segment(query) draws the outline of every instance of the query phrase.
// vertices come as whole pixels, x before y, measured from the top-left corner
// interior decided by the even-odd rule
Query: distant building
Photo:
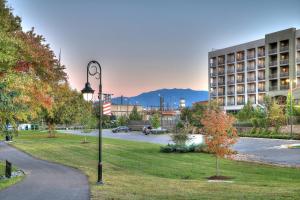
[[[186,102],[184,98],[181,98],[179,102],[179,108],[185,108],[186,106]]]
[[[143,109],[141,105],[137,105],[121,104],[112,104],[111,107],[111,111],[112,115],[113,115],[117,117],[122,116],[122,115],[129,116],[129,115],[132,111],[135,105],[137,107],[137,111],[141,113],[142,111],[143,113]]]

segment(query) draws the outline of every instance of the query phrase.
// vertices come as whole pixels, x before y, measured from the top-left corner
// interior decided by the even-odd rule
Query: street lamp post
[[[87,68],[87,82],[85,83],[85,87],[81,91],[87,98],[85,99],[90,100],[92,100],[92,98],[89,99],[89,95],[93,95],[94,91],[91,87],[90,83],[89,82],[89,75],[94,77],[99,80],[99,89],[98,93],[99,107],[99,122],[98,126],[99,130],[98,145],[99,152],[98,153],[98,176],[97,183],[99,184],[103,184],[102,175],[102,114],[103,116],[102,107],[102,71],[101,66],[98,62],[93,60],[88,63]]]

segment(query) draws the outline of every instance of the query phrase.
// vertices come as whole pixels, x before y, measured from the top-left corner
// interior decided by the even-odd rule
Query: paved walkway
[[[25,179],[19,183],[4,190],[0,191],[0,200],[89,200],[89,186],[87,177],[75,169],[41,160],[32,157],[16,149],[11,147],[3,142],[0,142],[0,160],[8,160],[23,170],[26,175]]]
[[[279,149],[280,145],[289,144],[300,143],[300,140],[292,140],[270,139],[256,138],[252,138],[242,137],[232,148],[237,151],[241,154],[246,154],[248,160],[265,162],[267,163],[283,165],[300,167],[300,149],[284,149],[280,148]],[[138,141],[148,142],[160,144],[167,144],[172,142],[169,134],[155,135],[154,134],[146,135],[140,132],[116,133],[112,133],[111,130],[106,130],[106,128],[103,132],[103,137],[120,139]],[[87,134],[83,133],[79,130],[64,130],[60,132],[81,135],[98,136],[97,130]]]

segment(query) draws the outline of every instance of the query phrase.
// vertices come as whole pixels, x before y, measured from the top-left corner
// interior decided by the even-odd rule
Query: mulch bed
[[[229,180],[233,179],[233,177],[223,176],[213,176],[206,178],[209,180]]]

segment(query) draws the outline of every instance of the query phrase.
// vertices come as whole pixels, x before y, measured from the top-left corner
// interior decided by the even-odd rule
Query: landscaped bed
[[[6,178],[5,175],[5,162],[1,161],[0,162],[0,190],[1,190],[10,186],[22,180],[24,176],[24,174],[20,172],[20,171],[15,168],[13,168],[13,173],[16,175],[10,178]]]
[[[103,144],[103,166],[104,180],[105,184],[102,186],[96,185],[97,165],[97,137],[89,137],[90,143],[82,144],[83,136],[79,136],[64,134],[58,134],[58,138],[47,138],[45,133],[27,133],[15,138],[14,146],[27,152],[43,159],[54,161],[79,168],[89,176],[91,187],[92,199],[286,199],[300,199],[300,169],[280,167],[228,160],[220,160],[221,176],[231,177],[230,182],[219,183],[209,182],[207,178],[213,176],[215,172],[215,159],[212,155],[203,153],[188,153],[184,154],[172,153],[167,154],[159,152],[161,146],[154,144],[113,139],[104,139]]]

